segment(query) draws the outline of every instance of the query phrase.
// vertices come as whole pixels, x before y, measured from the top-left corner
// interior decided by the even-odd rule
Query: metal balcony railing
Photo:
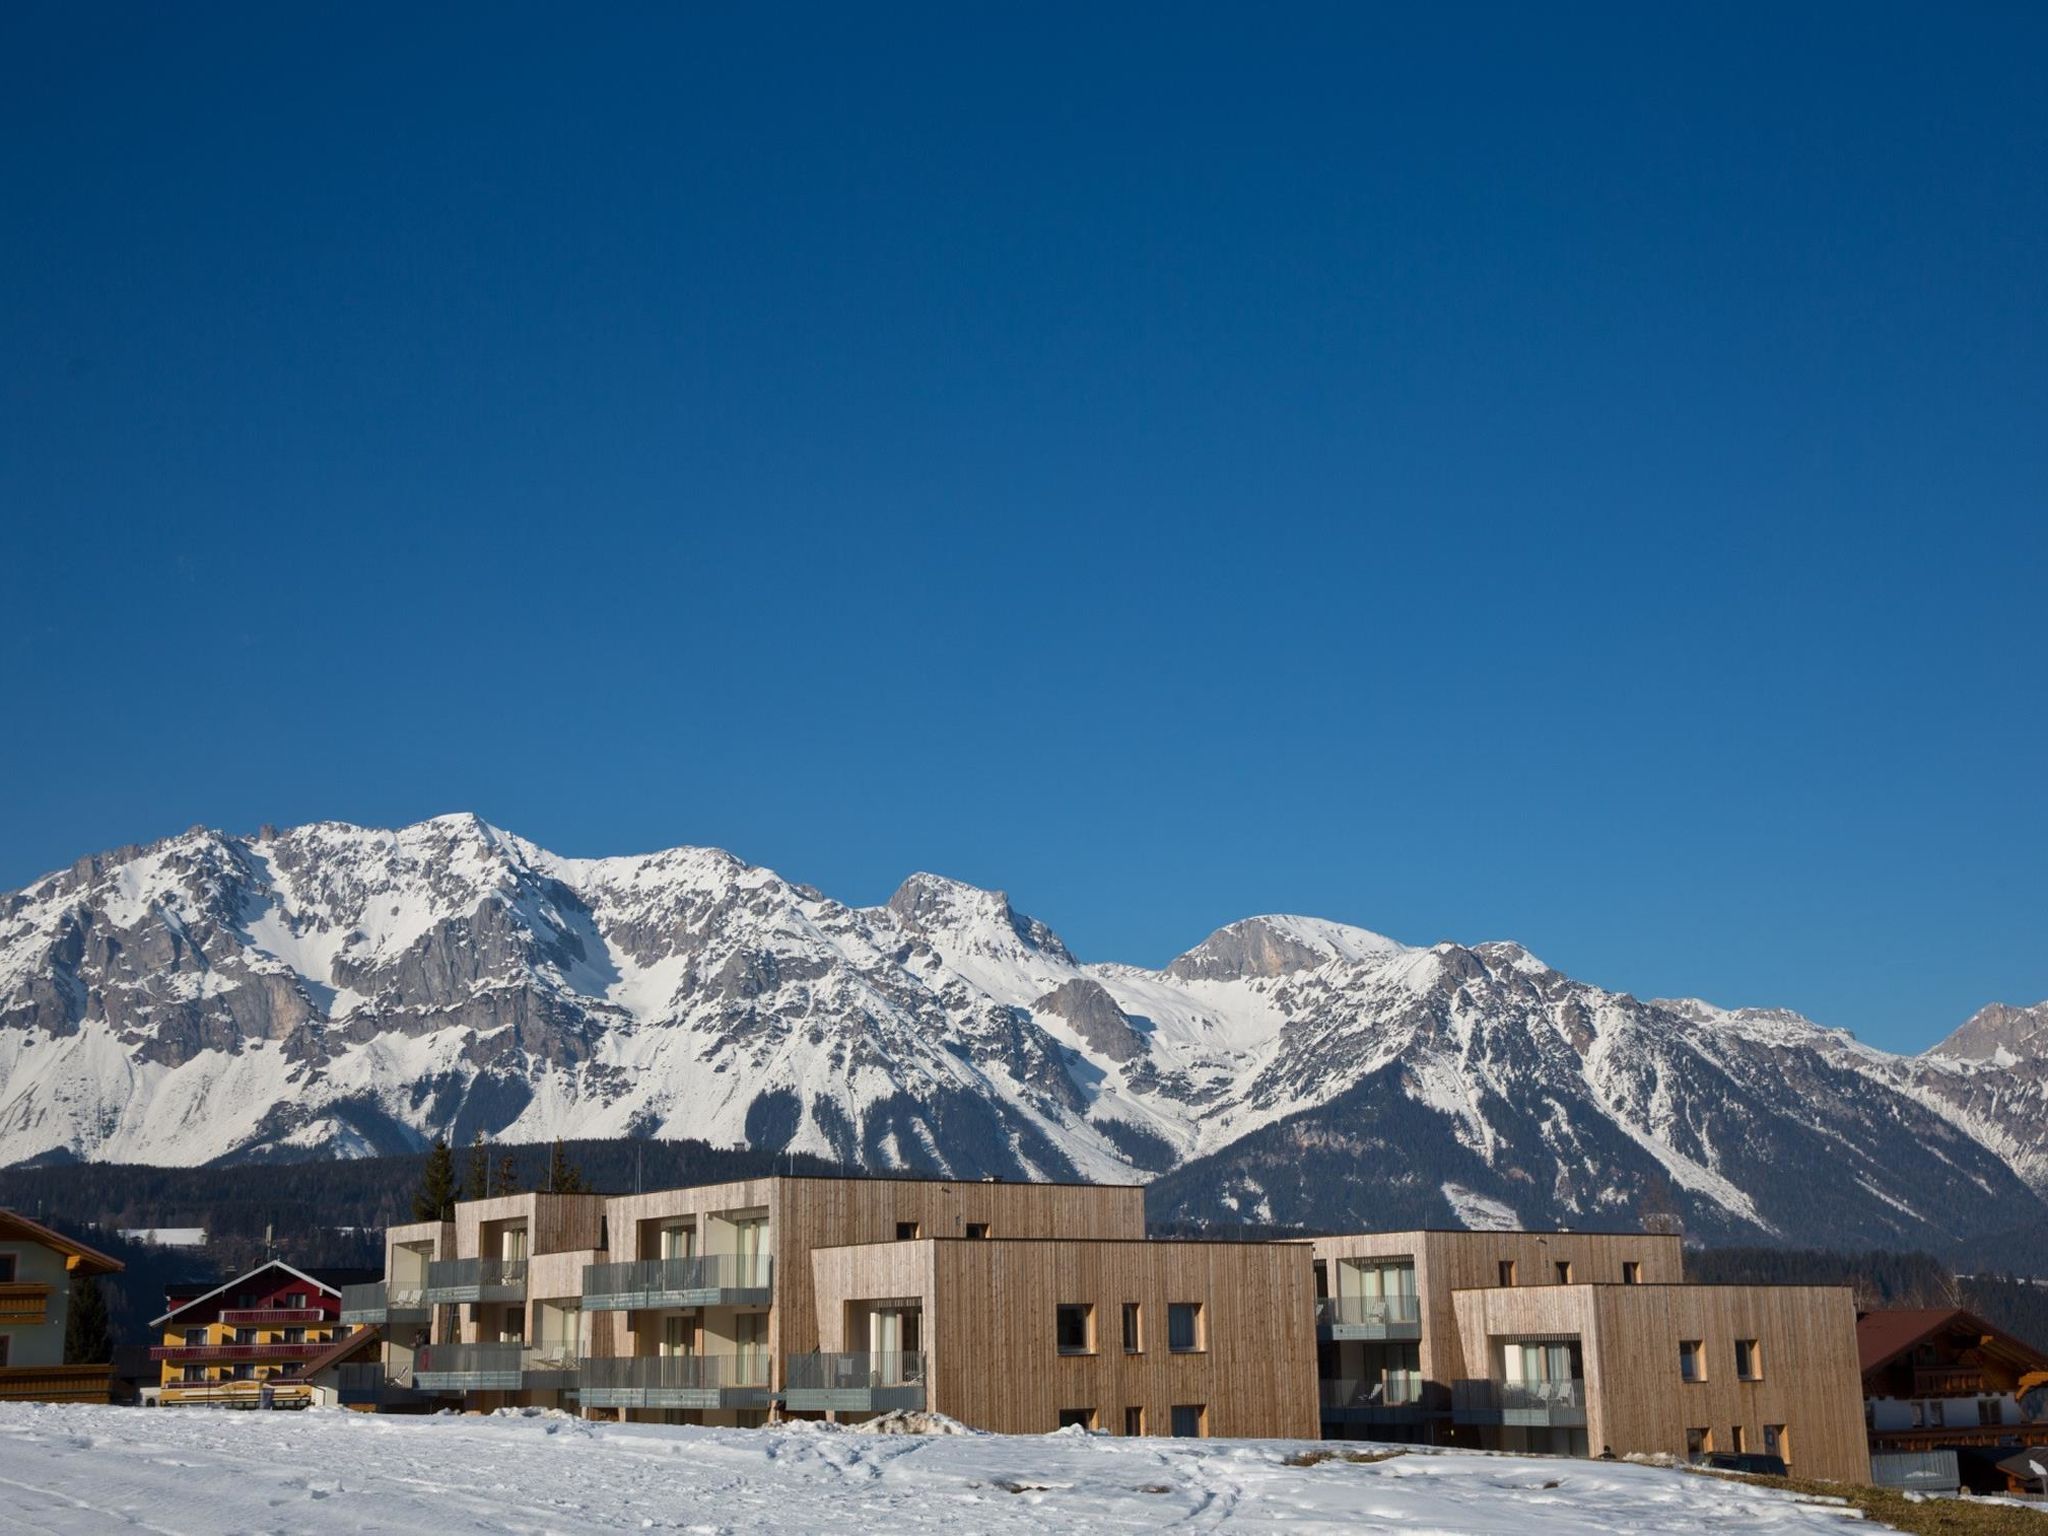
[[[1357,1296],[1325,1296],[1316,1299],[1316,1319],[1319,1329],[1328,1334],[1349,1339],[1418,1339],[1420,1335],[1419,1318],[1419,1298],[1413,1294],[1375,1297]]]
[[[427,1265],[424,1300],[429,1305],[525,1300],[528,1262],[523,1259],[498,1259],[472,1258],[432,1262]]]
[[[514,1342],[425,1345],[414,1355],[413,1382],[419,1389],[439,1392],[557,1390],[575,1386],[580,1362],[571,1344],[530,1345]]]
[[[1321,1405],[1327,1414],[1367,1419],[1384,1415],[1389,1422],[1419,1418],[1424,1410],[1424,1382],[1419,1372],[1399,1371],[1366,1378],[1325,1378],[1320,1383]]]
[[[290,1343],[216,1343],[199,1345],[157,1346],[150,1349],[150,1359],[154,1361],[185,1362],[304,1359],[320,1354],[331,1347],[328,1342],[309,1341]]]
[[[585,1310],[630,1310],[717,1305],[761,1305],[771,1300],[772,1258],[767,1255],[710,1254],[696,1257],[603,1263],[584,1266],[583,1303]]]
[[[1459,1423],[1531,1426],[1581,1426],[1585,1423],[1586,1393],[1582,1378],[1543,1381],[1462,1380],[1453,1383],[1453,1417]]]
[[[328,1319],[325,1312],[318,1308],[267,1308],[225,1309],[219,1314],[221,1323],[228,1326],[275,1326],[325,1323]]]

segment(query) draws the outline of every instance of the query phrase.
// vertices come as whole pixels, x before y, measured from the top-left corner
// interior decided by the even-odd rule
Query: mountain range
[[[999,893],[916,873],[881,906],[853,907],[712,848],[593,860],[560,857],[467,814],[387,832],[328,822],[240,837],[208,829],[94,856],[0,898],[0,1165],[71,1159],[187,1164],[412,1151],[431,1138],[677,1137],[807,1151],[874,1169],[1150,1182],[1156,1219],[1325,1226],[1622,1224],[1663,1217],[1707,1238],[1952,1249],[1978,1234],[2048,1223],[2048,1007],[1988,1006],[1923,1056],[1892,1055],[1789,1012],[1637,998],[1566,977],[1514,943],[1407,945],[1355,927],[1296,916],[1254,916],[1220,929],[1161,969],[1084,961]]]

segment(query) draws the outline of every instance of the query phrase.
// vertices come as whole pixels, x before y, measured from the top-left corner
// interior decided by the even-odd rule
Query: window
[[[1752,1339],[1738,1339],[1735,1343],[1735,1361],[1737,1378],[1742,1380],[1753,1381],[1763,1379],[1759,1341]]]
[[[0,1334],[0,1368],[8,1365],[11,1349],[11,1335]]]
[[[1622,1283],[1632,1285],[1641,1283],[1641,1266],[1639,1261],[1625,1260],[1622,1264]]]
[[[0,1252],[0,1283],[14,1283],[17,1278],[18,1255],[13,1252]]]
[[[965,1227],[965,1235],[968,1239],[979,1240],[987,1239],[990,1234],[989,1223],[967,1223]]]
[[[921,1224],[916,1221],[897,1221],[895,1228],[897,1241],[918,1240],[921,1236]]]
[[[1554,1266],[1556,1283],[1562,1285],[1568,1285],[1572,1283],[1572,1265],[1570,1261],[1557,1261]]]
[[[1140,1406],[1129,1406],[1124,1409],[1123,1420],[1123,1435],[1133,1437],[1145,1435],[1144,1409]]]
[[[1747,1450],[1745,1426],[1739,1425],[1733,1425],[1730,1431],[1730,1450],[1736,1454],[1745,1454]]]
[[[1713,1438],[1711,1430],[1704,1427],[1691,1427],[1686,1430],[1686,1454],[1689,1459],[1696,1459],[1713,1451]]]
[[[1687,1382],[1700,1382],[1705,1380],[1705,1373],[1702,1340],[1681,1340],[1679,1344],[1679,1359],[1681,1379]]]
[[[1498,1270],[1498,1284],[1503,1287],[1513,1287],[1516,1283],[1516,1262],[1510,1258],[1499,1261]]]
[[[1767,1424],[1763,1426],[1762,1454],[1779,1457],[1789,1465],[1790,1461],[1789,1444],[1784,1424]]]
[[[208,1342],[208,1331],[204,1326],[184,1328],[184,1347],[194,1347],[205,1346]]]
[[[287,1295],[284,1304],[286,1308],[295,1309],[305,1309],[309,1304],[307,1293],[295,1292]]]
[[[1176,1353],[1200,1352],[1204,1347],[1201,1324],[1202,1310],[1200,1303],[1171,1303],[1169,1307],[1169,1351]]]
[[[1991,1397],[1980,1397],[1977,1402],[1980,1425],[2001,1425],[2003,1421],[2003,1400]]]
[[[1095,1428],[1096,1411],[1092,1408],[1065,1408],[1058,1411],[1058,1428],[1077,1427],[1091,1431]]]
[[[1945,1428],[1945,1400],[1935,1399],[1926,1401],[1926,1426],[1932,1428]]]
[[[1200,1438],[1206,1434],[1206,1406],[1198,1404],[1172,1405],[1171,1412],[1171,1434],[1178,1438]]]
[[[1058,1351],[1063,1355],[1078,1355],[1094,1353],[1092,1304],[1060,1304],[1056,1310],[1056,1335]]]
[[[1122,1347],[1126,1354],[1142,1353],[1142,1320],[1140,1303],[1127,1302],[1122,1305]]]
[[[254,1367],[248,1363],[238,1363],[232,1367],[231,1379],[238,1381],[252,1380],[254,1375]]]
[[[257,1343],[256,1329],[252,1327],[237,1327],[234,1331],[234,1336],[232,1342],[238,1345]]]

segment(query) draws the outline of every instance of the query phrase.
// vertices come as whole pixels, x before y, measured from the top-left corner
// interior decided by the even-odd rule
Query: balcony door
[[[528,1233],[524,1226],[504,1229],[500,1235],[500,1259],[506,1262],[523,1262],[528,1256]]]
[[[869,1314],[869,1350],[877,1384],[893,1385],[916,1379],[913,1358],[921,1349],[921,1309],[913,1307],[877,1308]]]
[[[694,1259],[697,1255],[697,1235],[694,1225],[672,1225],[661,1229],[659,1257],[665,1261]]]
[[[686,1357],[696,1354],[696,1322],[693,1314],[673,1314],[664,1319],[659,1351],[663,1357]]]
[[[1568,1341],[1527,1341],[1505,1345],[1504,1362],[1506,1379],[1532,1389],[1540,1396],[1557,1397],[1563,1394],[1568,1384],[1579,1377],[1579,1345]]]
[[[734,1225],[737,1276],[735,1282],[743,1287],[759,1284],[760,1262],[767,1250],[767,1220],[764,1216],[736,1219]]]

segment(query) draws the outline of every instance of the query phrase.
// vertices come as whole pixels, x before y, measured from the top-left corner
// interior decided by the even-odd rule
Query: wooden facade
[[[1454,1309],[1465,1376],[1500,1382],[1502,1345],[1520,1341],[1570,1341],[1582,1351],[1586,1441],[1619,1454],[1766,1450],[1767,1428],[1795,1474],[1867,1483],[1869,1466],[1861,1408],[1853,1297],[1846,1287],[1645,1284],[1472,1288],[1455,1292]],[[1681,1345],[1698,1344],[1690,1377],[1681,1362]],[[1748,1377],[1738,1367],[1738,1343],[1753,1341],[1745,1362]]]
[[[1201,1434],[1230,1437],[1312,1438],[1317,1431],[1310,1257],[1300,1244],[1053,1238],[931,1240],[817,1250],[813,1255],[820,1348],[827,1352],[862,1350],[861,1308],[874,1302],[915,1306],[922,1314],[929,1407],[979,1428],[1006,1433],[1043,1433],[1075,1420],[1116,1433],[1170,1434],[1177,1420]],[[1062,1348],[1057,1321],[1061,1307],[1085,1307],[1086,1348]],[[1194,1308],[1188,1348],[1174,1349],[1168,1311],[1175,1306]],[[1135,1348],[1125,1348],[1124,1307],[1135,1306]]]

